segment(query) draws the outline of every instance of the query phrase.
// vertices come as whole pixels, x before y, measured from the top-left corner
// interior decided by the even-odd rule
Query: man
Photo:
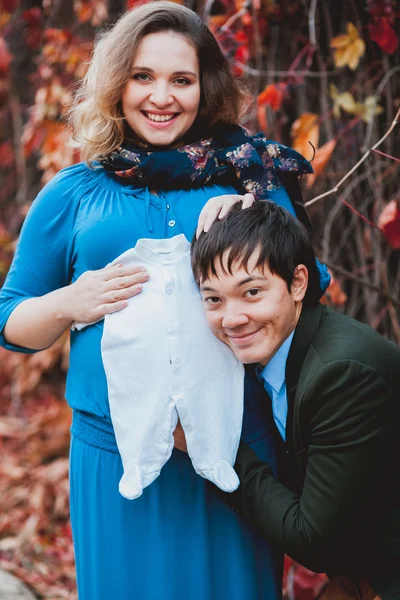
[[[323,599],[362,598],[400,598],[400,437],[398,432],[400,411],[400,349],[380,336],[371,328],[320,304],[319,276],[308,234],[300,222],[272,202],[260,202],[243,211],[235,206],[229,214],[192,242],[192,267],[203,298],[208,323],[215,335],[227,344],[241,361],[255,369],[266,390],[266,406],[270,405],[277,431],[278,479],[274,477],[269,465],[259,460],[248,446],[241,444],[235,467],[241,482],[239,491],[225,497],[227,502],[235,505],[274,543],[295,560],[314,571],[326,572],[331,579]]]

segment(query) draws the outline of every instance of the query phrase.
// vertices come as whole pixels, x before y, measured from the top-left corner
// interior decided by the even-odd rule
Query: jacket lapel
[[[295,330],[286,365],[286,382],[288,406],[288,410],[286,428],[286,441],[287,448],[290,453],[294,452],[293,441],[293,427],[294,407],[298,381],[307,354],[320,324],[324,309],[323,305],[319,303],[317,306],[309,307],[303,307],[300,318]]]

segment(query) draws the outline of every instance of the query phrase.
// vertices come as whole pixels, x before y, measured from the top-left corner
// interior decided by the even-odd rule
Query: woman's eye
[[[189,85],[191,82],[187,79],[183,78],[179,78],[175,80],[175,84],[176,83],[181,86]]]
[[[144,73],[138,73],[133,76],[134,81],[135,80],[142,81],[148,81],[150,78],[148,74]]]

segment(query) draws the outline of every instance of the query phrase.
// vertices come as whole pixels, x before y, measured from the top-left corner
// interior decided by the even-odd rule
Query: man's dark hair
[[[242,209],[240,203],[235,204],[224,219],[215,221],[207,233],[202,232],[197,240],[193,238],[191,248],[191,258],[194,277],[198,284],[207,279],[210,273],[216,275],[215,265],[218,260],[224,272],[232,273],[232,265],[237,262],[246,269],[251,255],[255,252],[259,252],[257,267],[263,267],[266,263],[272,273],[282,278],[290,291],[296,265],[304,264],[308,271],[308,287],[303,301],[305,305],[316,304],[321,296],[320,277],[309,234],[302,223],[286,210],[272,202],[266,201],[257,201],[249,208]],[[222,262],[224,251],[228,251],[227,260]]]

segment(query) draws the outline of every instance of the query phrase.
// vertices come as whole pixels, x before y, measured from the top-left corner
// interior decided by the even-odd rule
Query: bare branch
[[[371,148],[372,152],[374,152],[390,159],[400,163],[400,159],[397,158],[380,151],[376,149],[372,149]]]
[[[374,94],[374,98],[377,100],[380,96],[384,88],[394,73],[400,71],[400,65],[398,65],[389,70],[384,76],[378,86]],[[369,122],[367,126],[367,131],[364,144],[361,149],[362,152],[366,151],[366,148],[370,145],[371,141],[374,119],[375,114]]]
[[[336,75],[340,73],[341,69],[337,69],[329,71],[311,71],[307,69],[302,71],[276,70],[263,70],[255,69],[239,61],[235,61],[234,64],[246,73],[253,76],[258,77],[262,75],[268,76],[269,75],[273,77],[279,78],[291,76],[291,77],[295,76],[299,78],[317,78],[325,77],[328,75]]]
[[[399,121],[400,113],[400,109],[399,109],[390,127],[387,131],[375,145],[365,153],[362,157],[344,177],[339,181],[335,187],[325,193],[321,194],[307,202],[305,204],[306,207],[311,205],[325,197],[334,193],[338,191],[340,187],[358,168],[368,157],[372,151],[374,151],[388,136],[392,131]]]
[[[223,30],[229,29],[236,21],[237,20],[248,12],[247,2],[246,5],[243,7],[233,15],[224,23],[220,29]]]
[[[400,301],[392,296],[387,290],[380,287],[371,283],[367,280],[359,277],[353,273],[335,264],[328,261],[324,261],[327,267],[338,274],[357,282],[359,284],[364,287],[372,290],[379,293],[381,296],[393,304],[393,306],[397,306],[400,307]]]
[[[203,19],[205,23],[207,23],[211,12],[214,1],[215,0],[207,0],[204,7],[203,15]]]
[[[311,46],[315,47],[317,46],[316,37],[315,17],[317,2],[317,0],[311,0],[309,13],[308,17],[309,33],[309,38]]]

